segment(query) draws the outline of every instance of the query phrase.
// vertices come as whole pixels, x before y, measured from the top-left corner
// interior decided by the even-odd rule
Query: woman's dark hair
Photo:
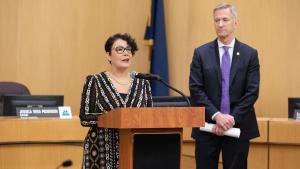
[[[111,54],[111,50],[113,45],[116,40],[121,39],[127,42],[128,46],[132,47],[131,48],[132,55],[136,54],[135,53],[138,49],[137,45],[135,41],[135,39],[133,39],[130,35],[126,33],[122,34],[120,33],[118,33],[114,35],[109,37],[106,42],[105,45],[105,51],[110,54]]]

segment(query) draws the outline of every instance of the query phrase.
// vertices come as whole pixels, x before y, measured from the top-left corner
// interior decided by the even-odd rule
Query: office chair
[[[6,95],[10,94],[25,95],[30,95],[30,91],[29,90],[25,85],[15,82],[0,82],[0,116],[4,115],[3,114],[3,101],[4,103],[3,96]]]

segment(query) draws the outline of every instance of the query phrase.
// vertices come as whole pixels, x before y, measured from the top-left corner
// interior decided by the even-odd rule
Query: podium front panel
[[[180,169],[180,161],[181,137],[180,133],[167,133],[163,134],[134,134],[133,157],[133,169]]]
[[[182,135],[182,128],[174,128],[172,129],[123,129],[120,130],[120,169],[176,169],[180,169],[181,163],[181,157]]]

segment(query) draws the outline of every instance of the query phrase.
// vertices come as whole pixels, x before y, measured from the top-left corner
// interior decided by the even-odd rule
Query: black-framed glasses
[[[122,46],[118,46],[113,49],[117,52],[115,53],[122,54],[125,52],[125,49],[128,54],[132,54],[132,49],[133,48],[129,47],[126,48]]]

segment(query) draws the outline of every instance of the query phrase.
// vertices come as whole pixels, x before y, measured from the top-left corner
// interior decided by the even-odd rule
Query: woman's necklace
[[[115,78],[113,74],[110,72],[109,71],[109,76],[116,82],[120,85],[127,85],[131,84],[131,81],[127,82],[128,83],[123,83],[117,80],[117,78]]]

